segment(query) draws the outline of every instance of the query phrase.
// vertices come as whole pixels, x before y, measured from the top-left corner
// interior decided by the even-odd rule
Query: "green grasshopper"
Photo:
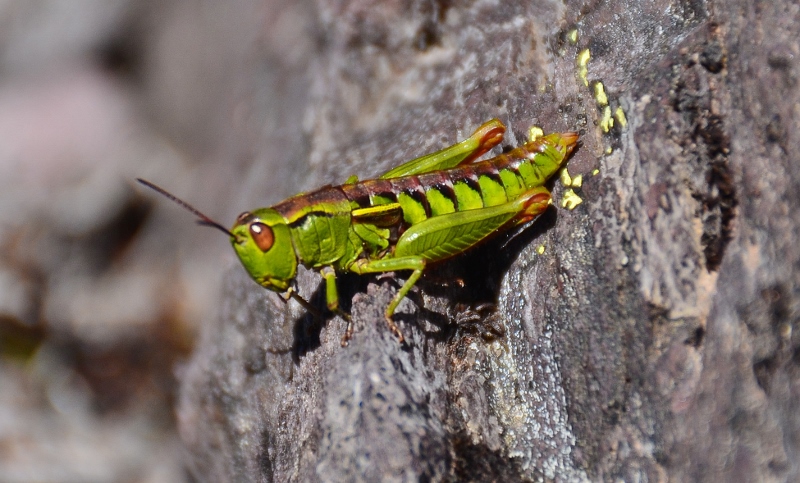
[[[252,278],[263,287],[283,294],[284,300],[294,298],[311,313],[318,313],[307,301],[298,295],[293,285],[299,263],[320,273],[325,281],[327,308],[349,321],[341,344],[345,346],[352,334],[352,324],[348,316],[340,311],[335,274],[343,272],[366,274],[410,270],[411,274],[397,292],[385,311],[385,319],[390,329],[402,343],[403,335],[392,319],[395,310],[429,265],[461,253],[499,231],[527,223],[545,211],[552,198],[544,183],[560,168],[577,144],[578,134],[573,132],[555,133],[533,139],[511,151],[484,161],[475,161],[502,140],[506,128],[498,119],[483,124],[466,140],[437,152],[414,159],[387,172],[378,178],[362,181],[352,177],[340,186],[325,186],[315,191],[296,195],[272,207],[241,213],[230,231],[188,204],[148,181],[138,181],[171,199],[198,216],[198,223],[216,228],[227,234],[239,259]]]

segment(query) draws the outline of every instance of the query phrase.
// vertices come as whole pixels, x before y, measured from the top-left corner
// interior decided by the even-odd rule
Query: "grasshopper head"
[[[279,292],[286,291],[295,276],[298,263],[290,233],[289,228],[284,219],[272,208],[263,208],[250,212],[245,212],[240,215],[230,232],[232,245],[244,267],[255,281],[266,288]]]

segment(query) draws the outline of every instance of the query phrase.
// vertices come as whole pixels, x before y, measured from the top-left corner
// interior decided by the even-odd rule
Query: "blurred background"
[[[218,232],[195,226],[191,214],[133,182],[136,177],[146,178],[174,192],[226,226],[243,210],[276,202],[298,189],[296,171],[302,168],[285,157],[284,148],[296,159],[304,150],[296,141],[308,87],[304,73],[315,44],[312,11],[305,2],[246,0],[234,3],[180,0],[4,0],[0,2],[0,482],[53,481],[186,481],[173,409],[182,362],[189,358],[200,323],[215,315],[219,281],[224,271],[238,269],[227,239]]]

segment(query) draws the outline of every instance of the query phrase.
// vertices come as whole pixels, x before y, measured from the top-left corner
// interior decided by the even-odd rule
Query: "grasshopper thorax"
[[[271,208],[263,208],[250,212],[243,212],[237,219],[231,231],[231,243],[241,262],[253,279],[258,283],[266,288],[280,292],[286,291],[296,275],[298,261],[295,252],[289,228],[285,220],[278,212]]]

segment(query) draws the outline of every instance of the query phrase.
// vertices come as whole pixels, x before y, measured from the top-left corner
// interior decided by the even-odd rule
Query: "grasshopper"
[[[466,140],[431,154],[414,159],[387,172],[376,179],[359,181],[353,176],[340,186],[325,186],[314,191],[293,196],[276,205],[242,213],[229,230],[163,189],[141,178],[137,181],[172,199],[199,217],[198,223],[218,229],[227,234],[239,259],[252,278],[263,287],[283,294],[284,301],[292,297],[311,313],[318,313],[311,304],[298,295],[293,284],[299,263],[319,272],[325,282],[327,308],[349,322],[341,345],[346,345],[353,331],[351,319],[339,309],[336,273],[346,272],[365,274],[402,271],[412,271],[385,310],[386,323],[402,344],[404,337],[391,317],[400,303],[419,279],[428,265],[464,252],[498,231],[528,223],[547,209],[552,197],[544,184],[560,168],[577,144],[578,134],[574,132],[556,133],[538,137],[508,152],[484,161],[475,161],[503,140],[505,125],[493,118],[482,125]]]

